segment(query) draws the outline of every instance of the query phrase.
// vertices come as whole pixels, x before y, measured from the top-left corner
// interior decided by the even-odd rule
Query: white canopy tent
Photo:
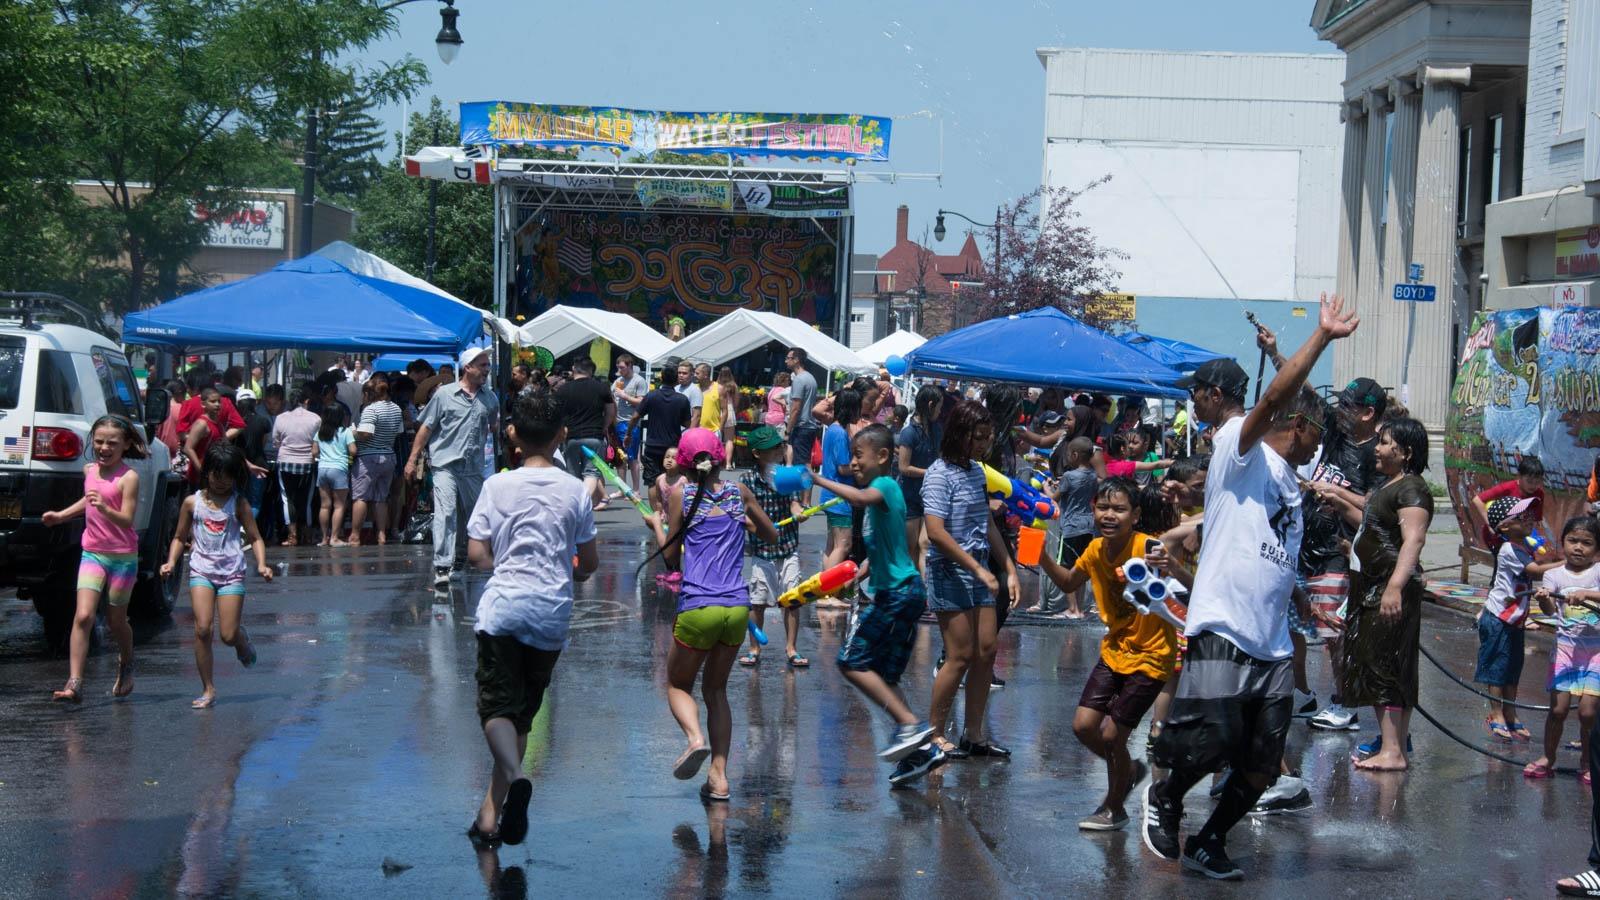
[[[467,302],[408,272],[374,254],[355,247],[343,241],[335,241],[315,251],[313,255],[332,260],[358,275],[404,285],[435,294],[465,306],[472,307]],[[494,315],[488,311],[482,311],[485,322],[499,340],[514,344],[517,340],[517,326],[508,320]]]
[[[883,365],[889,356],[905,356],[928,340],[913,331],[896,331],[882,339],[855,352],[865,361],[873,365]]]
[[[557,358],[599,337],[610,341],[614,347],[628,352],[638,358],[645,368],[651,368],[665,358],[678,355],[673,342],[631,315],[598,309],[557,305],[520,327],[516,342],[524,346],[543,346]]]
[[[672,354],[682,359],[708,363],[714,366],[742,355],[773,341],[805,350],[811,362],[827,371],[870,372],[876,368],[848,348],[800,320],[775,313],[738,309],[673,345]]]

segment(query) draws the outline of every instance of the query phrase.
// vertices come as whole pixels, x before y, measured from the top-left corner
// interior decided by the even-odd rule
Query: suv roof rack
[[[38,320],[48,320],[78,325],[92,331],[99,331],[98,322],[86,308],[60,295],[46,292],[18,292],[0,291],[0,318],[20,320],[22,329],[34,329],[38,327]]]

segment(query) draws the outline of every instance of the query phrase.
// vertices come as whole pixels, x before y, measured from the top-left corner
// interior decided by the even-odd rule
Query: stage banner
[[[1471,498],[1489,486],[1516,477],[1517,464],[1523,456],[1537,456],[1546,470],[1545,522],[1558,531],[1567,518],[1586,509],[1586,489],[1600,443],[1600,308],[1566,307],[1479,312],[1463,351],[1463,358],[1451,396],[1444,438],[1447,483],[1464,542],[1480,547],[1479,526],[1468,519]]]
[[[843,161],[848,160],[888,162],[892,120],[886,117],[845,114],[786,114],[739,112],[674,112],[603,107],[546,105],[503,101],[461,102],[459,107],[461,144],[466,145],[527,146],[549,148],[604,148],[630,154],[650,154],[658,150],[688,154],[719,154]]]
[[[679,315],[695,326],[739,308],[780,313],[827,326],[836,314],[836,259],[832,233],[834,223],[737,214],[552,211],[525,221],[515,232],[516,263],[513,314],[529,320],[556,304],[603,309],[630,314],[664,331],[667,318]]]

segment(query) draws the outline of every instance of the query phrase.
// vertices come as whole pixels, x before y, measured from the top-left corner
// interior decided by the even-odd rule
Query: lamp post
[[[308,110],[303,153],[303,175],[299,221],[297,225],[297,257],[309,256],[312,246],[316,179],[318,171],[319,110],[314,103]],[[444,5],[440,8],[441,27],[436,36],[436,48],[441,61],[449,66],[459,54],[463,40],[456,27],[459,11],[454,8],[454,0],[436,0]],[[421,0],[394,0],[380,7],[384,12]],[[322,52],[320,47],[314,47],[312,57],[313,70],[321,65]]]
[[[994,234],[994,257],[995,279],[999,277],[1002,251],[1001,238],[1002,231],[1001,220],[1001,210],[997,208],[995,220],[992,224],[981,223],[959,212],[942,209],[938,209],[933,234],[936,241],[942,242],[947,233],[944,221],[945,215],[952,215],[960,218],[979,228],[992,230]],[[991,291],[997,306],[999,301],[998,281],[991,279]]]

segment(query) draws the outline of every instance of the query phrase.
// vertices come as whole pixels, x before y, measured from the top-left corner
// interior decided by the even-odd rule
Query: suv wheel
[[[33,604],[43,623],[46,652],[52,655],[63,655],[68,649],[70,634],[76,611],[76,573],[62,561],[53,566],[43,583],[32,589],[31,594]]]
[[[164,578],[159,575],[159,566],[164,562],[180,516],[182,497],[181,491],[169,485],[162,500],[162,518],[151,566],[151,572],[136,583],[131,597],[129,611],[131,616],[142,618],[159,618],[169,615],[175,607],[182,580],[182,566],[177,566],[172,574]]]

